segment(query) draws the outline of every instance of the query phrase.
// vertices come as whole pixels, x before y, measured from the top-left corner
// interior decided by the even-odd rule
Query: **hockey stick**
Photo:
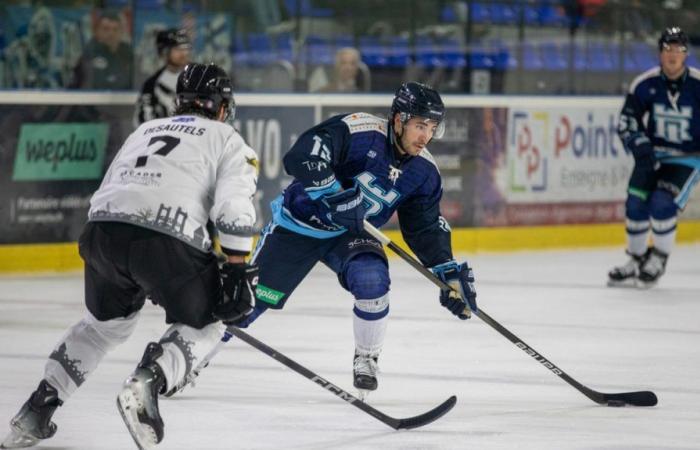
[[[571,377],[527,344],[488,315],[480,307],[477,312],[473,313],[526,353],[587,397],[598,404],[605,404],[609,406],[623,406],[627,404],[635,406],[653,406],[657,404],[657,397],[652,391],[644,391],[620,393],[601,393],[586,387]],[[363,229],[393,251],[399,256],[442,290],[452,290],[453,288],[441,280],[415,258],[399,247],[380,231],[365,220]]]
[[[456,396],[452,396],[441,404],[427,412],[413,417],[399,419],[391,417],[365,403],[344,390],[282,354],[238,328],[230,326],[225,333],[235,336],[255,348],[322,387],[348,403],[358,408],[396,430],[417,428],[428,424],[438,419],[451,410],[456,405]]]

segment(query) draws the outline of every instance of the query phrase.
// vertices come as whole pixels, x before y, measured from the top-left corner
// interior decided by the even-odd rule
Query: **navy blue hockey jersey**
[[[626,148],[634,151],[637,146],[650,142],[659,157],[700,152],[700,71],[690,67],[679,80],[671,82],[663,74],[659,66],[643,73],[632,82],[620,117],[619,134]]]
[[[347,231],[324,218],[315,199],[351,187],[357,182],[362,190],[367,213],[367,221],[380,228],[397,211],[403,237],[422,263],[429,267],[452,259],[451,234],[448,224],[440,215],[439,204],[442,194],[441,176],[434,160],[426,148],[417,157],[397,157],[387,131],[388,120],[365,113],[355,113],[333,117],[304,132],[284,157],[285,171],[295,179],[272,204],[273,221],[287,229],[308,236],[319,238],[332,238]]]

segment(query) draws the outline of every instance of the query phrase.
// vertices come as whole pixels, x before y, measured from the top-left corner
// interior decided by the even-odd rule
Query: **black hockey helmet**
[[[171,28],[164,30],[158,32],[156,38],[156,44],[158,55],[161,56],[167,51],[174,48],[184,48],[191,49],[191,41],[186,31],[182,29]]]
[[[420,117],[438,122],[438,127],[433,137],[440,138],[444,133],[444,120],[445,109],[444,104],[438,92],[429,86],[416,82],[408,82],[402,84],[395,93],[391,108],[391,117],[392,121],[396,113],[400,113],[400,119],[404,124],[413,117]]]
[[[661,35],[658,41],[658,47],[660,52],[662,51],[665,45],[676,44],[683,47],[684,51],[687,51],[689,39],[685,32],[679,27],[669,27],[664,30]]]
[[[214,120],[223,104],[228,113],[224,119],[232,120],[235,115],[235,102],[233,96],[233,87],[232,82],[225,70],[214,64],[202,64],[192,63],[185,67],[178,77],[176,87],[176,114],[184,114],[189,112],[201,114]]]

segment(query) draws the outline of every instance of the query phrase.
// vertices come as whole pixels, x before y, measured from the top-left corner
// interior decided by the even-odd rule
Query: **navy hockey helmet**
[[[438,126],[434,136],[439,139],[444,135],[444,119],[445,109],[444,104],[438,92],[429,86],[416,82],[408,82],[402,84],[396,92],[391,107],[391,116],[392,120],[396,113],[400,113],[400,120],[404,123],[414,117],[420,117],[437,122]]]
[[[167,51],[174,48],[182,48],[191,49],[191,41],[186,31],[182,29],[171,28],[164,30],[158,32],[156,38],[156,44],[158,55],[162,56]]]
[[[235,115],[235,105],[232,82],[225,70],[214,64],[201,64],[193,63],[187,65],[178,77],[176,87],[176,113],[181,114],[188,112],[200,113],[206,117],[215,119],[222,105],[228,111],[224,120],[232,120]]]
[[[669,27],[664,30],[661,35],[658,41],[658,46],[660,53],[664,47],[671,44],[675,44],[681,46],[685,52],[688,49],[689,39],[685,32],[679,27]]]

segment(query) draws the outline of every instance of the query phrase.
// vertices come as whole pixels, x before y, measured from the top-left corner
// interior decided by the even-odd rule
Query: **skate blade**
[[[637,279],[635,285],[638,289],[649,289],[653,287],[658,283],[657,281],[649,282],[645,282],[641,280]]]
[[[607,284],[608,287],[625,288],[638,288],[636,279],[632,278],[627,278],[629,279],[619,281],[615,280],[608,279]]]
[[[138,413],[139,405],[132,389],[126,388],[117,396],[117,406],[122,418],[134,441],[140,450],[153,450],[157,444],[155,431],[150,426],[142,424],[138,418]]]
[[[372,391],[364,389],[358,389],[358,398],[363,402],[365,402],[365,400],[368,396],[371,391],[372,393]]]
[[[34,446],[41,440],[32,436],[28,435],[21,430],[12,426],[10,433],[0,445],[0,449],[5,449],[24,448]]]

